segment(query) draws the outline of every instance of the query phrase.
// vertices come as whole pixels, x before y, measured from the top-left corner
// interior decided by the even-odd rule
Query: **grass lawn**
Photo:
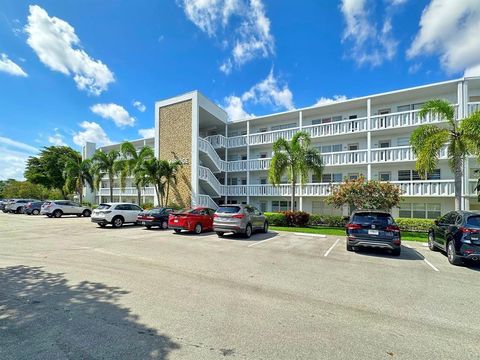
[[[307,233],[328,235],[345,236],[345,228],[325,227],[288,227],[270,226],[270,230],[282,231],[295,232]],[[401,231],[402,240],[423,242],[427,242],[428,238],[427,233],[413,232],[405,231]]]

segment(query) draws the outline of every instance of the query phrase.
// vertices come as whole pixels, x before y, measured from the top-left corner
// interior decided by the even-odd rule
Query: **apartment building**
[[[444,82],[346,100],[339,102],[235,121],[230,121],[224,111],[197,91],[160,101],[155,104],[155,138],[134,141],[136,146],[153,146],[157,157],[170,160],[179,159],[184,163],[177,184],[171,195],[172,200],[183,207],[199,205],[214,207],[223,203],[249,203],[264,211],[287,210],[290,206],[290,185],[286,183],[276,186],[269,184],[268,177],[273,142],[279,138],[291,139],[298,130],[306,131],[312,137],[312,146],[320,150],[326,168],[321,180],[312,175],[303,186],[297,185],[297,208],[311,213],[348,214],[348,209],[335,209],[324,202],[331,191],[332,184],[361,176],[397,184],[404,192],[403,201],[399,208],[391,209],[395,216],[425,218],[434,218],[454,208],[454,185],[453,174],[449,168],[446,151],[442,150],[438,168],[423,181],[415,170],[415,160],[409,142],[410,133],[421,124],[442,124],[444,120],[431,114],[422,120],[417,114],[427,99],[444,98],[455,106],[457,119],[461,119],[480,108],[480,78],[463,78]],[[475,172],[480,167],[473,157],[465,164],[462,195],[462,208],[480,210],[474,189],[478,176]],[[136,201],[136,189],[131,187],[124,188],[114,187],[115,200]],[[95,195],[97,201],[105,201],[109,191],[106,182]],[[148,187],[142,190],[145,201],[154,201],[154,188]],[[95,144],[86,144],[83,155],[88,158],[95,150]],[[118,145],[100,148],[106,151]]]

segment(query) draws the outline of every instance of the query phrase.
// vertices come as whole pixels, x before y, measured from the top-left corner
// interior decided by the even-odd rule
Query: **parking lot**
[[[227,357],[251,359],[479,359],[480,327],[477,314],[480,297],[480,266],[456,267],[450,265],[443,253],[429,251],[425,244],[405,242],[399,258],[380,251],[351,253],[346,251],[344,237],[272,232],[254,235],[249,239],[231,236],[220,239],[213,232],[200,235],[175,234],[170,230],[149,230],[136,226],[125,226],[121,229],[99,228],[87,218],[65,217],[58,219],[1,213],[0,221],[0,359],[218,359]]]

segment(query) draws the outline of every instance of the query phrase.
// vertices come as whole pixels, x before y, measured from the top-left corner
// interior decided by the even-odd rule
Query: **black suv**
[[[428,243],[430,250],[434,251],[438,249],[445,251],[449,262],[454,265],[462,265],[465,260],[480,260],[480,213],[476,213],[467,211],[452,211],[443,216],[439,219],[435,221],[435,225],[429,230]]]
[[[348,251],[352,251],[356,248],[361,247],[368,247],[389,249],[393,255],[398,256],[401,254],[401,241],[400,230],[394,221],[393,217],[388,212],[380,211],[373,211],[367,210],[365,211],[355,211],[351,216],[349,221],[346,226],[347,243],[346,247]]]

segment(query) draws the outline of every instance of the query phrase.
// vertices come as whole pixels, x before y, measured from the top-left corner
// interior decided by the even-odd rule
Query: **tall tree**
[[[122,143],[120,151],[124,159],[119,160],[117,167],[119,169],[120,179],[120,184],[123,189],[126,184],[126,178],[129,176],[133,176],[133,180],[134,184],[137,189],[137,196],[138,206],[141,202],[141,179],[137,176],[135,176],[136,172],[136,169],[140,167],[143,162],[147,159],[154,157],[154,152],[152,148],[147,146],[142,147],[139,151],[133,146],[133,144],[127,141],[127,142]]]
[[[183,163],[179,160],[172,161],[162,160],[164,170],[163,173],[164,180],[166,189],[165,192],[165,206],[168,206],[170,186],[177,183],[177,175],[179,170]]]
[[[165,183],[163,179],[165,172],[165,167],[162,161],[158,160],[156,157],[145,159],[135,170],[135,176],[138,180],[141,186],[146,186],[149,184],[153,184],[155,188],[157,197],[158,204],[164,207]]]
[[[424,178],[436,168],[438,164],[440,150],[446,145],[449,161],[449,165],[454,175],[455,210],[461,210],[462,183],[464,163],[469,155],[480,156],[480,112],[478,111],[472,114],[468,117],[460,121],[455,118],[455,107],[443,99],[435,99],[426,102],[419,113],[420,118],[424,118],[430,114],[442,117],[446,122],[446,126],[441,126],[430,124],[421,126],[414,130],[411,135],[410,140],[413,152],[417,158],[416,163],[416,167],[421,177]]]
[[[94,182],[92,168],[92,162],[90,159],[82,160],[77,160],[71,160],[67,163],[64,171],[64,175],[66,179],[65,190],[70,191],[76,191],[79,196],[80,204],[82,204],[83,188],[87,185],[94,189]]]
[[[275,186],[279,185],[283,176],[287,174],[289,183],[291,184],[291,210],[295,211],[296,186],[299,181],[302,186],[308,177],[308,173],[311,172],[320,179],[323,171],[323,164],[321,156],[318,150],[310,147],[311,141],[309,134],[303,131],[295,133],[290,142],[282,138],[275,141],[273,145],[273,154],[269,171],[269,181]]]
[[[104,152],[100,150],[97,150],[92,157],[94,180],[95,188],[98,189],[102,178],[107,175],[109,181],[110,201],[113,202],[113,189],[114,179],[117,174],[121,171],[121,167],[118,162],[121,156],[118,150],[113,149],[108,152]]]
[[[62,193],[62,197],[67,198],[64,189],[66,179],[64,175],[65,164],[71,160],[80,160],[81,156],[80,153],[67,146],[51,146],[49,147],[44,147],[37,157],[29,157],[24,175],[27,180],[34,184],[42,185],[50,189],[57,189]]]

